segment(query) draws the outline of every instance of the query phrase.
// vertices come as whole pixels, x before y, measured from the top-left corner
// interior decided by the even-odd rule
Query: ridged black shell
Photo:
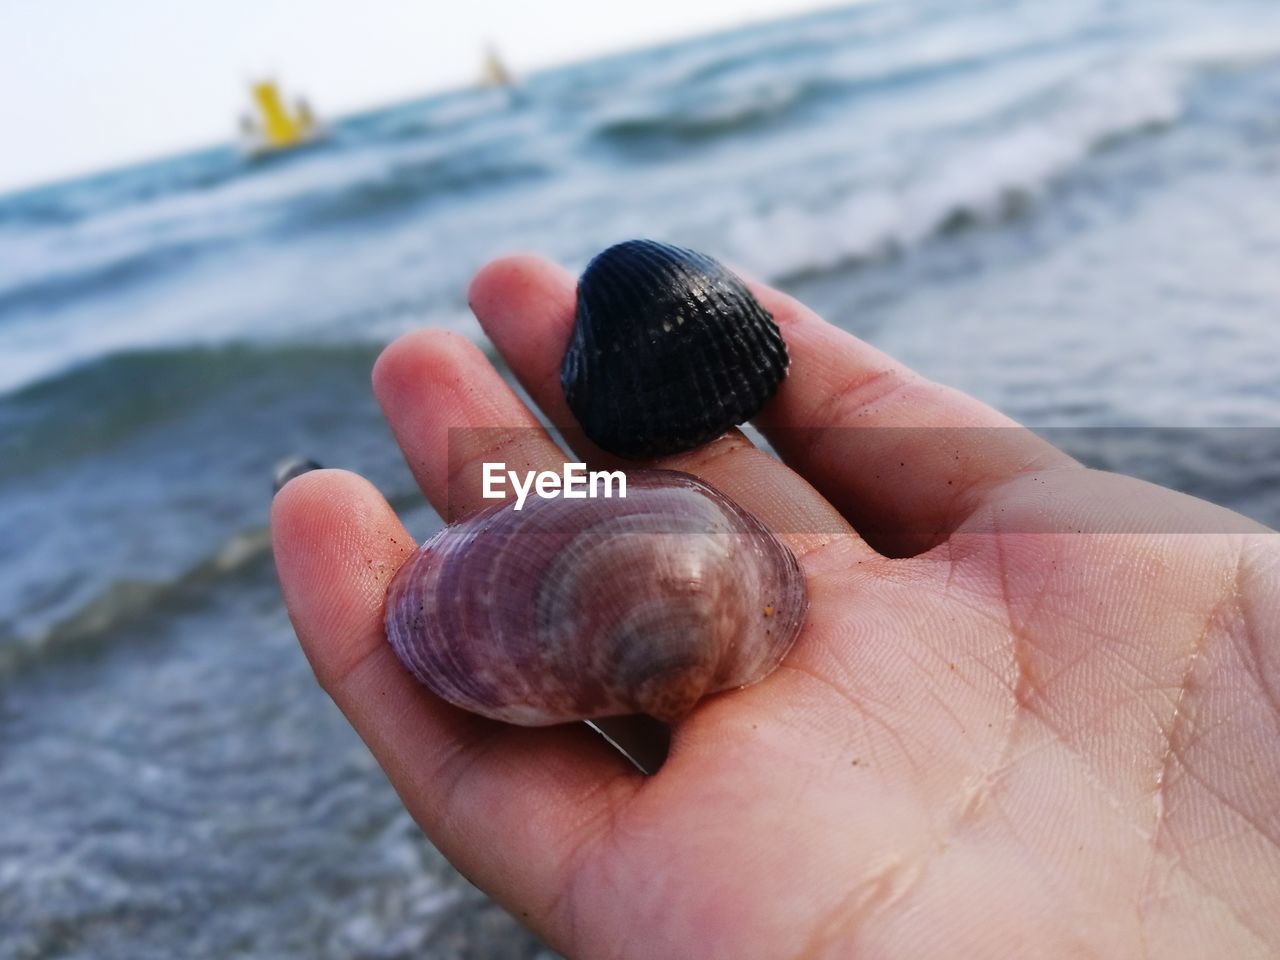
[[[692,449],[753,417],[775,392],[787,373],[788,358],[784,341],[771,315],[757,302],[740,278],[710,257],[690,250],[649,240],[631,240],[610,247],[591,260],[579,281],[575,326],[561,369],[561,382],[569,406],[587,436],[602,449],[625,458],[640,459]]]

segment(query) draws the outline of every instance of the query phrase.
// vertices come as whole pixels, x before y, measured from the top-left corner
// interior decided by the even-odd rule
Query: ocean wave
[[[380,345],[366,342],[329,344],[272,342],[257,344],[238,343],[220,346],[190,346],[109,354],[24,387],[0,400],[0,481],[110,449],[151,425],[180,418],[193,408],[239,390],[251,381],[265,403],[297,390],[297,386],[331,374],[335,368],[361,372],[369,369]]]
[[[1130,65],[1099,73],[1073,88],[1071,96],[1052,114],[954,146],[944,157],[927,161],[898,185],[872,185],[822,204],[821,208],[782,205],[728,224],[725,241],[729,256],[761,275],[780,281],[910,250],[935,235],[963,225],[998,221],[1022,210],[1097,151],[1122,138],[1173,124],[1183,112],[1180,75],[1175,71],[1150,65]]]
[[[54,187],[23,191],[0,198],[0,228],[16,230],[32,227],[61,226],[78,219],[81,214],[67,203],[61,193],[67,189],[64,185],[60,191]]]
[[[412,213],[429,200],[463,195],[479,189],[493,188],[546,176],[549,172],[545,166],[535,161],[513,157],[506,151],[486,150],[463,151],[417,160],[405,161],[378,175],[354,180],[331,191],[304,195],[291,202],[285,221],[289,227],[308,227],[330,222],[391,213]]]
[[[646,107],[610,113],[598,121],[592,134],[598,139],[627,149],[639,149],[649,145],[685,146],[701,141],[762,129],[792,113],[832,97],[869,97],[881,92],[892,94],[913,85],[944,82],[957,76],[993,67],[992,60],[984,55],[936,64],[923,64],[893,71],[846,76],[833,73],[758,82],[747,89],[727,91],[709,91],[697,96],[681,93],[678,102],[661,102]],[[1018,52],[1029,57],[1040,50],[1024,50]]]
[[[115,293],[135,283],[149,281],[160,271],[169,269],[195,258],[207,244],[195,240],[135,248],[117,255],[104,257],[84,263],[79,268],[67,271],[50,271],[18,281],[6,288],[0,288],[0,315],[33,309],[52,309],[108,291]]]
[[[92,645],[121,624],[165,608],[179,605],[182,598],[203,587],[215,584],[266,558],[270,551],[270,532],[261,527],[236,533],[213,553],[171,580],[116,580],[68,617],[26,636],[0,636],[0,675],[41,659],[74,653]]]
[[[219,590],[222,584],[240,578],[259,578],[270,573],[264,567],[271,555],[271,539],[268,527],[253,526],[234,533],[205,556],[167,579],[120,579],[110,582],[76,610],[51,624],[22,635],[0,632],[0,676],[32,663],[62,656],[73,656],[100,643],[121,626],[150,615],[177,612]],[[423,496],[417,489],[389,492],[386,497],[393,510],[403,515],[423,507]]]
[[[1248,25],[1215,17],[1210,12],[1199,21],[1187,25],[1165,38],[1159,47],[1161,54],[1168,62],[1191,68],[1246,67],[1280,59],[1280,11],[1273,9],[1258,9]]]
[[[661,104],[649,109],[614,114],[599,121],[595,131],[596,137],[625,145],[657,140],[694,141],[761,126],[822,92],[825,86],[819,78],[761,84],[750,90],[738,92],[730,96],[706,96],[681,105]]]
[[[1051,24],[1033,38],[1015,33],[988,39],[986,43],[964,48],[965,37],[948,34],[944,23],[930,41],[867,51],[857,46],[847,51],[813,37],[770,39],[741,49],[728,47],[714,56],[670,68],[660,82],[650,82],[649,100],[634,108],[608,111],[597,121],[594,136],[626,146],[669,140],[686,143],[758,128],[797,109],[833,97],[854,101],[882,95],[890,98],[908,88],[943,85],[962,76],[999,69],[1076,50],[1099,28],[1068,20],[1066,24]],[[759,58],[767,51],[768,61],[762,65]]]
[[[194,196],[175,197],[167,209],[155,205],[122,223],[97,222],[93,230],[79,227],[79,234],[0,237],[0,251],[12,247],[14,255],[0,270],[0,325],[15,315],[73,307],[102,296],[115,296],[153,281],[200,258],[240,244],[247,233],[275,230],[321,229],[366,218],[419,212],[425,202],[462,198],[480,190],[491,190],[548,176],[548,167],[534,158],[519,155],[506,144],[489,142],[474,148],[434,149],[432,156],[403,158],[390,162],[355,164],[315,173],[309,180],[293,177],[271,191],[267,182],[258,180],[258,188],[240,187],[243,195],[216,197],[205,191],[199,204]]]
[[[505,88],[476,88],[444,93],[385,110],[350,118],[342,123],[344,133],[377,141],[417,140],[466,126],[475,122],[505,114],[520,101],[513,91]]]
[[[33,225],[66,225],[118,208],[141,204],[173,194],[182,194],[211,188],[243,176],[246,168],[237,150],[225,145],[180,156],[167,158],[124,169],[112,170],[65,182],[29,188],[0,198],[0,225],[26,226]]]

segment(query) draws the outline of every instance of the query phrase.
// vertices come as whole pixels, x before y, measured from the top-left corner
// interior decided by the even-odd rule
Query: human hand
[[[757,422],[786,464],[753,447],[738,432],[658,464],[700,475],[768,523],[797,553],[810,585],[811,613],[783,666],[759,685],[710,698],[674,730],[670,757],[656,776],[645,777],[583,725],[520,729],[463,713],[433,697],[403,670],[383,636],[382,609],[388,581],[415,546],[384,499],[362,478],[328,469],[289,481],[272,509],[276,560],[293,624],[320,681],[363,737],[425,833],[457,867],[559,951],[582,958],[1115,957],[1262,957],[1280,954],[1280,538],[1230,512],[1133,479],[1088,470],[975,400],[924,380],[775,291],[758,289],[789,344],[792,372]],[[376,395],[427,498],[451,521],[480,506],[479,463],[499,459],[519,469],[558,469],[565,457],[477,348],[458,336],[422,330],[391,344],[373,371]],[[545,261],[516,257],[489,265],[473,282],[470,301],[483,327],[529,394],[556,424],[570,424],[557,375],[573,317],[574,279]]]

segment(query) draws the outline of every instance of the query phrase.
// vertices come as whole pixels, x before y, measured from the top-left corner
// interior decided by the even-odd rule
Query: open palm
[[[369,745],[423,829],[456,866],[560,951],[579,958],[1004,957],[1270,957],[1280,952],[1280,539],[1217,507],[1130,479],[1088,470],[975,400],[922,379],[773,290],[757,290],[782,327],[793,360],[789,378],[758,420],[786,465],[734,434],[660,464],[700,475],[772,526],[801,558],[812,600],[807,626],[781,668],[760,685],[710,698],[674,731],[670,758],[656,776],[644,777],[582,725],[524,730],[465,714],[432,697],[399,666],[382,633],[382,605],[388,580],[415,546],[388,505],[366,481],[341,471],[315,471],[287,484],[272,512],[277,563],[293,622],[318,677]],[[564,456],[479,350],[455,335],[429,331],[407,335],[387,349],[373,373],[377,395],[427,498],[452,520],[480,505],[480,463],[501,460],[514,469],[557,469]],[[558,367],[573,319],[574,281],[548,262],[518,257],[493,263],[472,283],[472,307],[501,354],[553,423],[571,425],[558,385]]]

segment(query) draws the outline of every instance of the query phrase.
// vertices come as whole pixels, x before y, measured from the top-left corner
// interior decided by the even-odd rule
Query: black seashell
[[[771,315],[756,300],[741,279],[715,260],[694,251],[649,240],[631,240],[610,247],[591,260],[579,282],[574,331],[562,365],[561,382],[569,406],[588,437],[601,448],[620,457],[638,459],[693,449],[754,416],[774,393],[786,375],[788,358],[784,341]]]
[[[286,458],[277,463],[273,472],[273,493],[277,493],[291,480],[307,472],[322,469],[322,465],[315,460],[295,455]]]

